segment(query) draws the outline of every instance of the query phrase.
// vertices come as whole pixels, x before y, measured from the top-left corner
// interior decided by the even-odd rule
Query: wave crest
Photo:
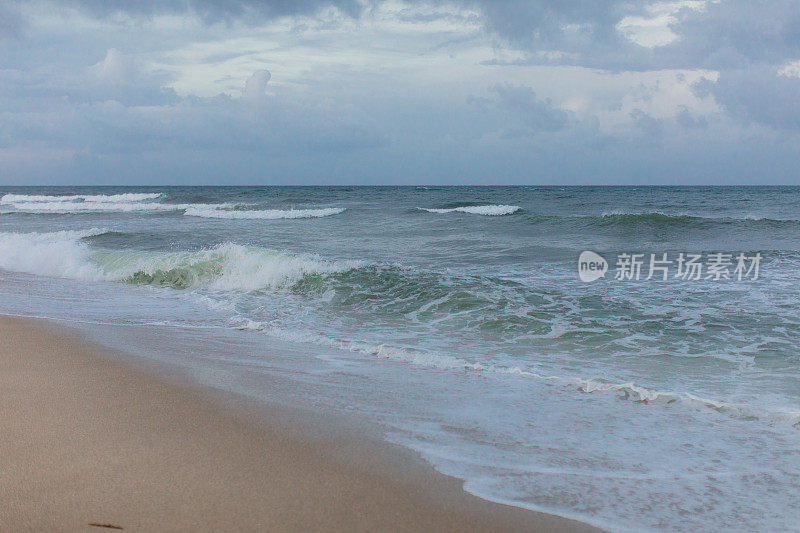
[[[187,207],[184,215],[205,218],[234,219],[287,219],[310,218],[317,218],[335,215],[345,212],[345,208],[296,209],[280,210],[275,209],[257,210],[241,210],[225,209],[217,206],[199,205]]]
[[[62,196],[42,195],[27,195],[7,194],[0,198],[0,205],[5,206],[4,213],[57,214],[118,213],[173,212],[183,211],[183,215],[204,218],[233,219],[296,219],[325,217],[342,213],[346,209],[337,207],[300,209],[265,209],[261,206],[257,205],[222,203],[218,204],[172,204],[153,201],[162,197],[163,193],[127,193],[110,195],[66,195]]]
[[[653,224],[672,225],[711,224],[758,223],[778,225],[783,224],[792,224],[800,221],[796,219],[777,219],[748,215],[742,218],[705,216],[685,213],[666,213],[658,211],[646,212],[635,212],[614,211],[603,213],[599,218],[600,224],[617,225]],[[578,218],[588,218],[582,216]]]
[[[5,204],[12,207],[16,212],[33,213],[50,213],[67,214],[90,213],[101,213],[105,212],[114,213],[137,212],[178,211],[186,208],[186,205],[174,204],[167,204],[151,202],[79,202],[56,201],[52,202],[30,202]]]
[[[85,280],[106,280],[104,273],[90,261],[91,249],[79,240],[84,238],[103,234],[104,230],[96,229],[82,231],[63,231],[47,233],[0,233],[0,268],[11,271],[48,276]]]
[[[128,283],[170,287],[175,289],[198,288],[225,291],[240,291],[245,292],[268,288],[279,288],[292,286],[305,276],[313,274],[329,274],[359,267],[360,263],[356,261],[327,261],[311,255],[295,255],[263,248],[226,243],[209,249],[193,252],[151,253],[109,252],[97,252],[93,258],[103,270],[110,273],[114,279]]]
[[[329,261],[310,255],[296,255],[263,248],[226,243],[208,249],[190,252],[158,252],[93,250],[82,239],[105,234],[103,230],[94,229],[85,231],[68,231],[48,233],[0,233],[0,269],[54,277],[100,281],[114,281],[179,289],[198,288],[225,291],[251,291],[267,288],[278,288],[291,286],[307,275],[337,273],[361,266],[359,261]]]
[[[513,214],[521,209],[521,206],[509,205],[476,205],[472,206],[464,206],[448,208],[417,208],[420,210],[428,212],[442,214],[455,212],[491,216],[500,216]]]
[[[77,202],[105,203],[136,202],[157,199],[164,195],[161,193],[122,193],[124,194],[100,195],[30,195],[6,194],[0,198],[0,204],[27,203]]]

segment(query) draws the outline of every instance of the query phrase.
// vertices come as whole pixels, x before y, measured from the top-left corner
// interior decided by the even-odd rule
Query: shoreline
[[[601,531],[592,526],[562,517],[483,500],[462,490],[463,481],[439,473],[410,450],[381,441],[362,425],[266,403],[233,393],[193,384],[176,372],[156,372],[115,356],[113,350],[89,342],[47,321],[0,316],[0,388],[3,392],[0,407],[4,431],[0,435],[0,529],[98,530],[112,525],[126,529],[165,530],[294,530],[496,531]]]

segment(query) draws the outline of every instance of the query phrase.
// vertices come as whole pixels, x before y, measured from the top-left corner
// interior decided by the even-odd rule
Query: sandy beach
[[[409,452],[371,439],[363,439],[331,424],[315,423],[286,410],[179,382],[174,376],[163,377],[115,358],[111,352],[48,324],[6,317],[0,319],[0,414],[3,430],[0,434],[0,529],[69,531],[119,528],[152,531],[205,530],[338,531],[365,530],[430,531],[591,531],[595,529],[567,519],[487,502],[463,492],[460,481],[437,473]]]

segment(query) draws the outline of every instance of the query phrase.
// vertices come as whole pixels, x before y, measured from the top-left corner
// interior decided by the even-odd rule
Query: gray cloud
[[[228,22],[233,20],[258,21],[273,17],[312,14],[324,7],[336,7],[349,16],[358,16],[363,6],[356,0],[118,0],[111,2],[104,0],[66,0],[67,3],[101,17],[122,13],[134,16],[148,17],[160,14],[194,14],[209,23],[218,22]]]
[[[704,80],[695,85],[695,90],[700,94],[709,94],[734,117],[746,123],[756,123],[772,127],[793,130],[800,130],[800,78],[781,75],[773,67],[753,67],[743,70],[721,71],[718,81]]]
[[[111,2],[66,0],[79,8],[79,31],[53,22],[27,25],[8,4],[0,5],[0,36],[13,37],[0,43],[0,179],[75,182],[83,179],[186,182],[409,183],[528,183],[747,182],[767,161],[782,161],[781,172],[768,177],[773,182],[791,183],[800,180],[793,163],[800,155],[800,80],[777,75],[777,66],[800,58],[797,2],[727,0],[709,5],[705,11],[681,10],[672,29],[680,40],[651,50],[627,40],[614,28],[623,16],[646,13],[644,1],[555,2],[512,0],[455,0],[461,6],[480,7],[486,33],[474,32],[474,21],[447,12],[402,10],[390,32],[407,22],[469,25],[470,38],[463,50],[513,49],[525,64],[572,65],[618,71],[701,68],[720,71],[719,81],[705,80],[695,86],[697,94],[715,98],[723,113],[709,100],[698,105],[677,86],[648,82],[636,87],[641,74],[586,76],[573,68],[505,69],[465,66],[453,44],[454,60],[434,76],[427,61],[447,61],[434,54],[412,58],[408,51],[372,47],[369,22],[364,35],[339,35],[352,26],[347,24],[319,39],[310,23],[307,38],[278,42],[280,48],[298,47],[297,62],[273,63],[255,25],[280,15],[310,15],[326,7],[335,6],[350,17],[368,12],[369,2],[323,0],[264,2],[192,0],[152,0]],[[170,89],[174,81],[181,91],[192,92],[192,79],[209,80],[209,72],[235,82],[224,87],[232,96],[199,97]],[[168,29],[147,20],[158,14],[193,14],[209,25],[198,33],[196,19],[185,29]],[[220,63],[258,54],[229,72],[198,62]],[[308,66],[304,60],[331,51],[329,67]],[[364,56],[345,54],[354,41],[365,48]],[[553,89],[570,85],[585,84],[563,97]],[[445,32],[423,37],[434,43],[452,37]],[[479,96],[465,103],[461,83]],[[195,44],[216,54],[196,58]],[[257,70],[245,80],[241,65]],[[114,18],[120,11],[140,20]],[[86,17],[102,18],[104,23],[86,22]],[[22,9],[30,15],[46,10]],[[281,39],[278,30],[267,38]],[[171,67],[170,76],[157,70]]]
[[[489,89],[497,96],[493,99],[485,98],[470,98],[469,103],[475,104],[493,113],[500,112],[503,119],[501,127],[505,136],[512,137],[547,132],[557,132],[567,127],[570,121],[570,114],[558,108],[548,99],[538,99],[532,88],[525,86],[518,86],[507,84],[498,84]]]
[[[707,3],[703,9],[683,8],[676,13],[671,28],[679,37],[669,44],[650,49],[631,42],[617,31],[616,26],[624,17],[647,14],[645,8],[655,3],[630,0],[607,0],[595,2],[555,2],[512,0],[470,2],[484,12],[486,28],[528,53],[526,57],[508,62],[513,65],[551,64],[574,65],[615,70],[647,70],[668,68],[687,69],[732,69],[760,63],[776,64],[800,57],[800,3],[795,0],[729,0]]]
[[[597,0],[590,2],[575,0],[554,1],[540,0],[480,0],[471,4],[478,6],[484,15],[488,29],[515,44],[527,49],[564,52],[563,58],[567,61],[577,60],[598,47],[625,47],[627,43],[616,31],[615,26],[624,16],[639,13],[648,2],[640,0]]]
[[[800,3],[795,0],[727,0],[707,3],[703,9],[683,8],[677,12],[671,29],[680,37],[669,44],[651,49],[633,43],[617,30],[617,24],[626,16],[647,16],[647,8],[657,3],[652,0],[596,0],[592,2],[577,0],[451,0],[453,4],[480,9],[485,29],[528,54],[525,58],[514,60],[512,64],[546,64],[575,65],[616,70],[643,70],[668,68],[691,69],[697,68],[720,69],[742,68],[753,63],[777,64],[788,59],[800,58]],[[123,0],[112,2],[101,0],[65,0],[62,4],[66,3],[96,17],[106,17],[120,12],[136,17],[149,17],[160,14],[195,14],[207,23],[239,21],[256,23],[272,17],[313,14],[324,7],[335,7],[348,16],[358,17],[377,1],[371,0]],[[0,7],[0,16],[4,11],[10,14],[0,18],[0,34],[18,30],[20,20],[9,7]],[[416,4],[445,3],[440,0],[410,0]],[[452,17],[449,13],[426,14],[425,18]],[[401,12],[401,18],[411,16]]]
[[[706,128],[708,125],[708,119],[704,116],[694,116],[685,106],[681,106],[680,112],[676,115],[676,121],[678,125],[685,129],[702,128]]]
[[[31,146],[44,150],[69,150],[79,154],[112,155],[195,150],[295,154],[346,151],[378,146],[386,141],[372,121],[358,109],[348,104],[333,105],[328,101],[282,93],[269,96],[264,92],[270,77],[267,70],[256,71],[243,86],[241,99],[223,95],[209,98],[183,97],[162,88],[158,78],[142,72],[133,62],[112,48],[102,61],[80,72],[65,72],[47,77],[0,71],[0,79],[11,83],[0,83],[0,146]],[[38,88],[35,92],[19,90],[25,86]]]
[[[25,70],[10,69],[0,70],[0,109],[14,110],[20,107],[47,107],[54,101],[65,100],[69,103],[76,104],[112,100],[129,106],[160,105],[177,102],[178,98],[173,90],[163,87],[165,78],[156,74],[143,72],[135,60],[115,49],[109,49],[103,59],[91,66],[80,68],[53,65]]]
[[[23,24],[22,18],[17,8],[10,4],[0,4],[0,39],[7,38],[17,38],[21,36]]]
[[[796,0],[729,0],[707,3],[703,9],[683,8],[676,13],[671,29],[679,37],[669,44],[650,49],[628,41],[617,32],[615,26],[625,16],[641,14],[647,4],[635,1],[611,0],[600,2],[527,2],[522,0],[486,1],[478,2],[486,18],[486,27],[527,52],[524,58],[511,61],[510,65],[574,65],[619,71],[671,69],[708,69],[721,71],[719,83],[705,82],[699,91],[713,96],[732,117],[746,122],[754,122],[772,127],[800,130],[799,92],[800,80],[777,75],[777,69],[789,61],[800,59],[800,3]],[[660,129],[646,115],[632,116],[638,125],[655,134]],[[686,114],[679,117],[683,124],[691,124]]]
[[[630,115],[636,125],[646,137],[652,140],[660,140],[663,135],[664,126],[662,119],[658,119],[648,114],[637,108],[632,111]]]
[[[779,64],[789,59],[800,58],[800,3],[795,0],[727,0],[719,2],[709,2],[703,11],[684,9],[678,15],[679,22],[673,27],[681,39],[664,48],[663,55],[655,57],[669,64],[698,68],[725,69],[743,68],[751,64]]]

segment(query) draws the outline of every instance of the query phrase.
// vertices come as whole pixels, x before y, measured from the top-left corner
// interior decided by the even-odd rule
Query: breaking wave
[[[27,195],[7,194],[0,198],[0,204],[12,208],[15,212],[32,213],[58,213],[62,214],[75,213],[132,212],[173,211],[183,209],[187,206],[172,204],[167,204],[154,201],[162,197],[162,193],[125,193],[123,194],[101,195]]]
[[[265,248],[228,243],[197,251],[166,252],[101,250],[92,248],[86,240],[108,234],[105,230],[95,228],[81,231],[64,231],[45,233],[0,233],[0,268],[18,272],[91,281],[115,282],[178,289],[201,289],[217,292],[249,293],[254,291],[287,289],[310,298],[340,289],[355,307],[379,297],[395,303],[419,299],[427,301],[421,308],[439,305],[456,314],[487,305],[486,301],[459,289],[455,300],[441,281],[422,278],[407,279],[401,270],[353,261],[334,261],[307,254],[293,254]],[[298,332],[263,324],[240,317],[239,327],[264,330],[267,334],[286,340],[309,343],[435,368],[506,374],[551,381],[584,393],[614,393],[627,400],[643,403],[671,404],[677,402],[711,409],[740,418],[764,419],[800,426],[800,413],[793,411],[768,411],[754,407],[699,397],[688,393],[655,390],[632,383],[615,383],[603,380],[563,377],[539,374],[528,369],[491,362],[474,361],[430,351],[374,343],[330,338],[307,331]],[[419,308],[424,302],[412,302],[411,308]],[[367,289],[372,296],[359,297]],[[403,314],[409,310],[399,304]]]
[[[122,193],[124,194],[102,195],[29,195],[7,194],[0,198],[0,204],[29,203],[75,202],[109,202],[113,203],[120,202],[140,202],[146,200],[153,200],[162,197],[163,193]]]
[[[188,216],[208,218],[233,219],[286,219],[309,218],[317,218],[335,215],[345,212],[345,208],[296,209],[281,210],[273,209],[263,209],[239,210],[210,205],[197,205],[186,208],[185,213]]]
[[[463,206],[448,208],[417,208],[420,210],[433,213],[439,213],[439,214],[456,212],[489,216],[499,216],[512,214],[520,210],[521,206],[509,205],[471,205],[469,206]]]
[[[90,261],[90,248],[79,240],[84,238],[103,234],[104,230],[96,229],[82,231],[63,231],[47,233],[0,233],[0,268],[11,271],[48,276],[85,280],[104,280],[105,276],[98,266]]]
[[[154,201],[162,197],[162,193],[128,193],[111,195],[63,195],[65,196],[7,194],[0,198],[0,205],[5,206],[4,213],[61,214],[111,213],[180,212],[187,216],[226,219],[292,219],[325,217],[342,213],[345,208],[285,209],[267,209],[257,205],[224,203],[220,204],[173,204]]]
[[[311,255],[296,255],[263,248],[226,243],[204,250],[189,252],[159,252],[94,250],[82,239],[106,234],[103,230],[94,229],[83,231],[68,231],[48,233],[0,233],[0,269],[54,277],[100,281],[113,281],[178,289],[199,288],[227,291],[244,291],[291,286],[307,275],[340,272],[360,266],[358,261],[327,261]]]
[[[31,213],[50,213],[67,214],[90,213],[101,213],[106,212],[113,213],[136,212],[178,211],[186,208],[186,206],[175,204],[168,204],[152,202],[113,202],[109,201],[97,202],[83,202],[55,201],[53,202],[30,202],[5,204],[12,207],[16,212]]]

